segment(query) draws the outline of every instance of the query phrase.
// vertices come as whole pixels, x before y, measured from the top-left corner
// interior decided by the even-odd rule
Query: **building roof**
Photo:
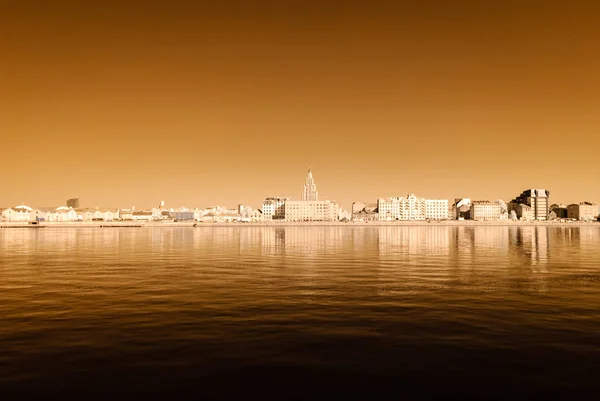
[[[152,216],[152,212],[150,211],[135,211],[131,213],[133,214],[131,215],[136,216]]]

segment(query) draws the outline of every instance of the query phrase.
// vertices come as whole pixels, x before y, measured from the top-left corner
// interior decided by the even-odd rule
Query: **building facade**
[[[562,205],[554,204],[550,206],[550,212],[553,213],[556,218],[560,219],[564,219],[568,218],[568,207],[565,205]]]
[[[328,200],[323,201],[287,201],[285,205],[285,221],[296,222],[327,221],[337,221],[340,211],[339,204]]]
[[[302,201],[318,201],[318,194],[316,184],[315,184],[311,169],[309,168],[307,176],[305,181],[304,188],[302,196]]]
[[[572,204],[567,206],[567,218],[572,219],[588,221],[595,220],[598,218],[598,205],[590,202],[584,202],[577,204]]]
[[[272,197],[268,197],[263,201],[262,208],[262,215],[264,220],[284,220],[286,215],[286,202],[289,201],[289,198]]]
[[[500,204],[496,202],[484,201],[471,201],[470,216],[471,219],[477,221],[489,221],[500,220],[502,213],[502,209]]]
[[[431,219],[440,220],[448,218],[448,200],[439,200],[427,199],[418,197],[413,194],[403,197],[396,197],[382,198],[378,199],[377,206],[379,220],[383,221],[406,220],[422,220]]]
[[[516,211],[518,218],[522,219],[523,216],[519,214],[519,210],[524,210],[524,208],[519,208],[518,205],[525,205],[530,207],[533,215],[533,220],[538,220],[542,221],[548,219],[550,203],[550,192],[544,189],[531,189],[525,191],[520,195],[509,203],[508,208],[509,211]]]
[[[530,221],[535,220],[535,215],[532,207],[528,205],[524,204],[519,204],[516,209],[516,214],[518,219],[526,221]]]
[[[377,203],[372,203],[354,202],[352,205],[352,210],[351,219],[354,221],[372,221],[379,220],[378,210],[377,207]]]
[[[74,198],[68,199],[66,202],[66,206],[70,208],[76,209],[80,208],[80,204],[78,196]]]
[[[452,218],[455,220],[469,220],[470,218],[471,203],[471,199],[467,198],[455,198],[452,209]]]
[[[434,199],[425,199],[425,215],[426,219],[439,220],[444,220],[448,219],[449,213],[449,205],[448,200]]]

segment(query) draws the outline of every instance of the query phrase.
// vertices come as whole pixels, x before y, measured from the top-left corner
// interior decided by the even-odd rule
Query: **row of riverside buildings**
[[[375,203],[353,202],[351,213],[344,211],[340,204],[334,201],[318,199],[318,194],[312,171],[310,167],[305,181],[301,200],[293,200],[288,197],[273,196],[265,198],[260,209],[254,209],[248,206],[240,205],[235,209],[218,206],[202,209],[174,208],[165,208],[163,201],[158,207],[146,210],[137,210],[133,207],[128,209],[90,209],[80,208],[79,198],[68,199],[66,205],[55,208],[32,208],[25,205],[0,209],[0,221],[41,221],[56,222],[79,221],[163,221],[232,222],[287,222],[378,221],[390,222],[394,221],[455,220],[491,221],[510,220],[537,221],[567,219],[589,221],[599,219],[600,208],[597,204],[589,202],[567,205],[551,204],[549,191],[542,189],[532,189],[524,191],[507,204],[503,201],[473,200],[469,198],[456,198],[451,206],[447,199],[426,199],[412,194],[402,197],[379,198]]]

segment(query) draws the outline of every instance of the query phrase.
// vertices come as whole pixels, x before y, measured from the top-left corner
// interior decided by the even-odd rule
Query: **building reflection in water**
[[[521,265],[529,265],[533,267],[532,271],[542,273],[547,273],[547,266],[550,255],[549,226],[528,226],[526,227],[510,227],[509,234],[509,240],[511,248],[516,252],[510,253],[514,257],[518,259],[513,262]]]
[[[409,264],[419,263],[419,259],[414,257],[418,255],[434,257],[445,256],[449,254],[450,240],[450,232],[447,227],[398,226],[385,226],[379,227],[378,234],[378,251],[380,259],[385,260],[401,260]]]
[[[524,226],[361,226],[291,226],[271,227],[249,226],[213,227],[208,225],[194,228],[59,228],[33,229],[0,229],[0,248],[2,252],[27,257],[50,255],[48,262],[60,254],[74,257],[80,253],[105,258],[113,257],[123,262],[134,261],[141,252],[151,252],[159,260],[166,258],[187,258],[215,253],[230,255],[231,260],[267,257],[280,260],[269,262],[275,266],[285,264],[285,258],[302,258],[309,264],[317,264],[324,258],[335,258],[348,264],[366,260],[399,263],[407,266],[434,265],[446,264],[455,275],[467,268],[474,269],[481,264],[497,268],[530,266],[533,273],[546,273],[553,264],[568,264],[570,260],[584,259],[587,252],[596,251],[600,226],[569,226],[551,227],[538,225]]]

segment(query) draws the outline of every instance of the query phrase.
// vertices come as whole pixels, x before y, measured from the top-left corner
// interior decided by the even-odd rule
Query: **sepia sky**
[[[554,202],[600,201],[600,7],[589,1],[416,1],[412,2],[236,1],[191,2],[155,1],[50,2],[49,1],[0,1],[0,164],[3,174],[0,189],[0,208],[23,203],[33,206],[62,205],[67,197],[79,196],[83,207],[150,207],[162,200],[172,207],[248,204],[257,207],[265,196],[280,195],[300,199],[306,171],[311,164],[321,199],[339,200],[348,209],[353,200],[375,201],[377,197],[413,194],[435,198],[511,199],[527,188],[549,188]]]

